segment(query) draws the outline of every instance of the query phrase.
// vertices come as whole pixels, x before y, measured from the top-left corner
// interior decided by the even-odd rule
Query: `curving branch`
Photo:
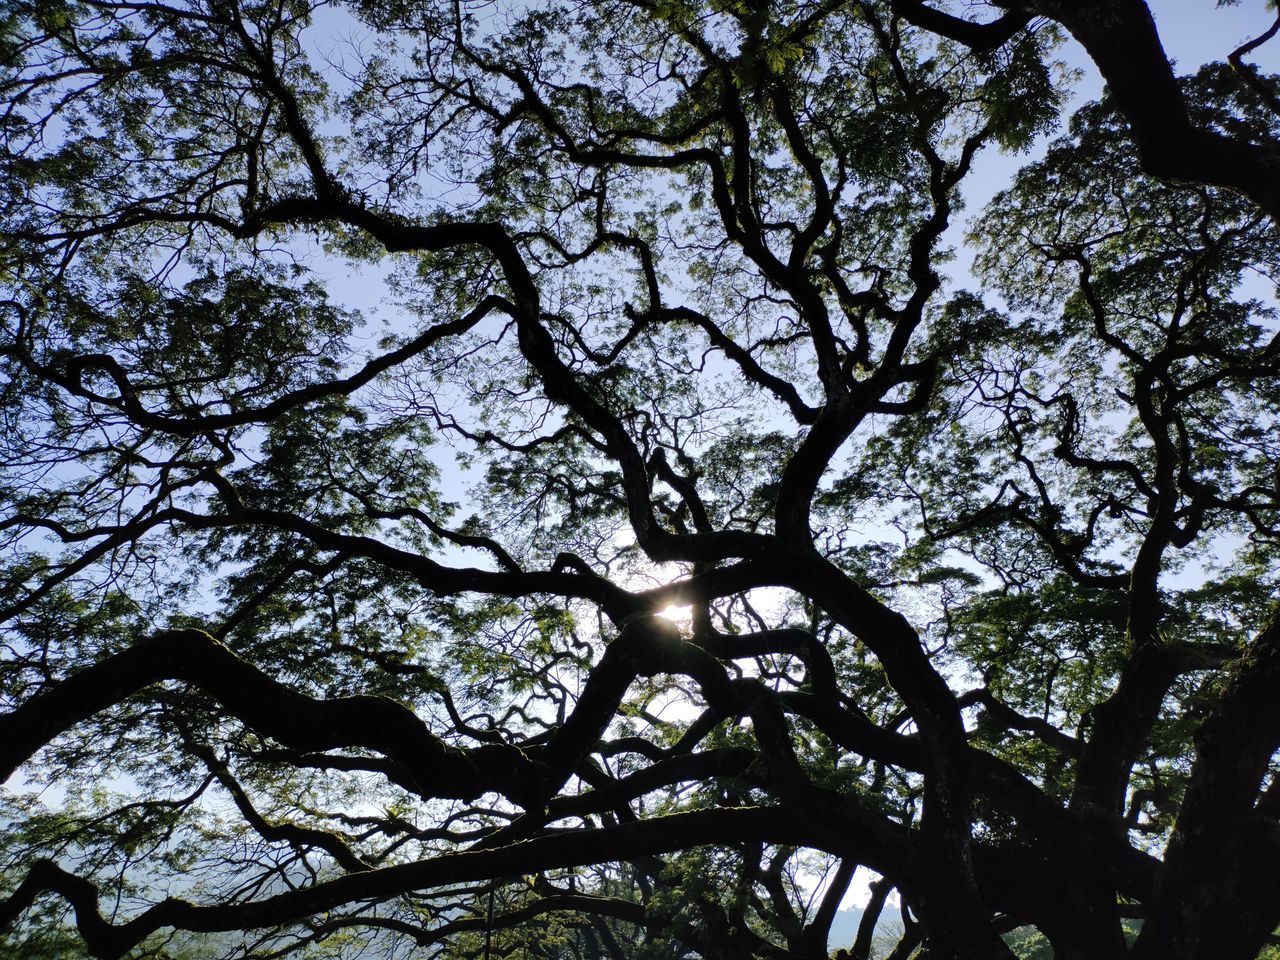
[[[599,862],[602,858],[629,860],[706,844],[751,841],[803,844],[861,859],[865,839],[826,824],[801,823],[780,807],[757,807],[694,811],[609,827],[579,830],[567,835],[536,838],[497,849],[441,855],[435,858],[351,874],[252,902],[202,906],[170,897],[120,925],[108,922],[99,910],[97,886],[50,861],[36,863],[12,895],[0,905],[0,927],[6,926],[43,894],[56,893],[75,909],[77,927],[91,953],[100,960],[117,960],[155,931],[167,928],[200,932],[269,928],[311,916],[357,900],[384,900],[400,894],[500,876],[522,875]]]

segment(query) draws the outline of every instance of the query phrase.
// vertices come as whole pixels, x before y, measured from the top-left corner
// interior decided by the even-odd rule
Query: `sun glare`
[[[687,628],[691,626],[692,622],[692,610],[691,606],[676,606],[672,605],[659,612],[658,616],[662,617],[669,620],[682,628]]]

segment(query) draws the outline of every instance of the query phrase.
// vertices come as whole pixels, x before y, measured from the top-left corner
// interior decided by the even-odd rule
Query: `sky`
[[[1265,31],[1275,16],[1263,0],[1243,0],[1238,6],[1218,7],[1214,0],[1149,0],[1166,50],[1180,73],[1190,72],[1204,62],[1223,59],[1243,42]],[[1006,186],[1019,168],[1043,153],[1051,137],[1043,138],[1023,155],[1009,155],[990,150],[979,157],[965,192],[969,216],[975,215],[996,192]],[[375,317],[385,296],[384,275],[366,265],[348,269],[337,264],[316,262],[314,266],[331,279],[335,298],[350,305],[373,309]],[[1069,67],[1082,71],[1072,106],[1077,106],[1097,97],[1102,88],[1102,80],[1079,46],[1069,40],[1060,53]],[[1250,59],[1265,71],[1280,71],[1280,37],[1251,54]],[[848,911],[867,900],[869,875],[860,870],[842,906]],[[833,939],[832,946],[848,946],[849,916],[837,925],[839,940]],[[963,219],[952,230],[951,240],[958,245],[964,228]],[[962,252],[955,269],[963,272],[967,259]]]
[[[1242,0],[1237,5],[1221,6],[1214,0],[1148,0],[1166,51],[1179,74],[1190,73],[1206,62],[1224,59],[1241,44],[1265,32],[1276,16],[1264,0]],[[966,214],[956,218],[945,240],[957,248],[957,259],[950,265],[951,280],[959,286],[973,286],[967,268],[971,258],[962,245],[967,220],[977,215],[994,194],[1007,186],[1020,168],[1042,156],[1055,134],[1043,136],[1024,153],[1012,154],[990,149],[979,155],[964,188]],[[377,316],[384,297],[382,275],[365,264],[348,271],[331,262],[314,265],[330,274],[335,298],[354,306],[373,309],[370,315]],[[1078,44],[1069,39],[1058,53],[1067,67],[1081,73],[1065,115],[1102,94],[1103,78]],[[860,868],[842,904],[843,915],[833,929],[832,947],[847,946],[857,925],[852,912],[868,901],[870,874]],[[1253,52],[1248,59],[1266,72],[1280,72],[1280,36]],[[886,919],[896,918],[896,908],[886,906]],[[683,611],[670,611],[669,616],[677,621]],[[462,495],[460,487],[447,492]]]
[[[1148,0],[1166,51],[1179,74],[1190,73],[1205,63],[1224,59],[1242,43],[1266,31],[1276,15],[1263,0],[1244,0],[1237,6],[1217,7],[1214,0]],[[969,258],[960,245],[967,219],[977,214],[996,192],[1008,186],[1018,169],[1042,155],[1054,135],[1042,136],[1027,152],[1015,155],[989,150],[979,156],[964,189],[967,211],[950,229],[948,239],[958,247],[952,280],[964,286]],[[1058,53],[1067,66],[1082,73],[1067,113],[1097,98],[1104,88],[1100,74],[1079,45],[1070,39]],[[855,912],[868,901],[871,873],[859,869],[841,906],[842,914],[832,929],[831,948],[848,947],[856,930]],[[1247,57],[1265,72],[1280,72],[1280,36]],[[896,901],[892,897],[882,919],[897,920]]]
[[[1237,6],[1217,7],[1215,0],[1148,0],[1166,51],[1179,74],[1191,73],[1205,63],[1224,59],[1242,43],[1263,33],[1274,20],[1275,12],[1267,9],[1265,0],[1244,0]],[[958,246],[965,220],[976,215],[997,192],[1007,187],[1019,168],[1043,155],[1056,133],[1039,138],[1027,152],[1016,155],[989,149],[979,155],[963,188],[967,210],[950,232],[950,240]],[[1058,53],[1067,67],[1080,72],[1080,78],[1066,111],[1066,115],[1101,96],[1103,81],[1097,69],[1078,44],[1069,39]],[[1280,72],[1280,36],[1253,52],[1247,61],[1255,63],[1265,72]],[[961,247],[954,268],[964,274],[971,259]]]

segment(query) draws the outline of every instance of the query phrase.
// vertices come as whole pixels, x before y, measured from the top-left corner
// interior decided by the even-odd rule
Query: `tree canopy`
[[[892,893],[903,906],[897,957],[998,958],[1037,940],[1065,959],[1253,960],[1280,928],[1280,316],[1280,83],[1254,63],[1280,19],[1194,73],[1175,74],[1141,0],[996,0],[995,5],[894,0],[12,0],[0,10],[0,288],[0,690],[1,948],[7,956],[124,958],[826,958],[832,920],[855,877],[872,877],[870,906],[850,956],[867,960],[876,918]],[[984,209],[962,213],[970,173],[994,150],[1024,159]],[[1095,62],[1108,90],[1074,111],[1064,44]]]

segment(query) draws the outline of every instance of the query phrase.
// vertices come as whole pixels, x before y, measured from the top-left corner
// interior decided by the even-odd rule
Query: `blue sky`
[[[1224,59],[1242,43],[1265,32],[1277,15],[1268,9],[1265,0],[1244,0],[1237,6],[1217,7],[1215,0],[1148,0],[1166,51],[1179,74],[1191,73],[1205,63]],[[950,240],[960,248],[953,273],[963,273],[970,256],[962,249],[959,227],[963,229],[965,220],[977,214],[996,192],[1008,186],[1018,169],[1043,154],[1053,135],[1043,137],[1025,153],[1014,155],[990,149],[980,154],[963,188],[968,209],[952,228]],[[1081,74],[1067,112],[1099,97],[1103,89],[1103,81],[1096,68],[1075,40],[1069,40],[1058,53],[1066,65]],[[1280,36],[1254,51],[1248,59],[1266,72],[1280,72]]]

